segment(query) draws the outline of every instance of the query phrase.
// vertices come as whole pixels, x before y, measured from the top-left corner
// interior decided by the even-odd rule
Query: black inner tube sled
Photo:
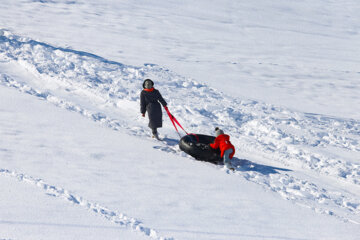
[[[214,142],[215,138],[214,136],[205,135],[197,134],[190,134],[181,138],[179,144],[180,149],[193,157],[197,160],[210,162],[213,163],[218,164],[223,162],[222,158],[220,156],[220,150],[218,149],[212,149],[209,145],[209,144]]]

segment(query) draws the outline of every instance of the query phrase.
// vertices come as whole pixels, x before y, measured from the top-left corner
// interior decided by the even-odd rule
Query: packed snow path
[[[312,208],[317,212],[333,216],[345,222],[360,223],[360,166],[357,161],[360,155],[360,121],[352,119],[344,119],[308,113],[295,112],[287,109],[251,100],[234,99],[191,79],[187,79],[159,66],[149,63],[141,67],[130,66],[107,60],[93,54],[54,46],[15,35],[3,29],[0,33],[0,63],[6,71],[0,74],[0,83],[5,86],[17,89],[21,92],[32,95],[52,103],[57,106],[80,114],[89,119],[100,123],[112,129],[126,132],[131,135],[142,137],[149,137],[149,130],[146,126],[146,119],[141,118],[139,112],[139,95],[144,78],[154,78],[156,86],[168,102],[170,110],[184,126],[188,130],[195,133],[212,134],[213,128],[217,125],[230,135],[237,150],[236,158],[233,163],[239,167],[234,174],[261,185],[266,189],[278,193],[284,198],[302,206]],[[190,158],[178,150],[175,133],[170,123],[161,130],[166,139],[155,148]],[[242,159],[253,152],[258,156],[279,167],[270,167],[267,162]],[[319,175],[337,183],[330,186],[324,185],[315,177]],[[18,80],[18,73],[14,69],[30,73],[25,82]],[[3,168],[1,174],[18,175]],[[126,224],[135,229],[136,225]],[[348,187],[354,191],[345,191]]]

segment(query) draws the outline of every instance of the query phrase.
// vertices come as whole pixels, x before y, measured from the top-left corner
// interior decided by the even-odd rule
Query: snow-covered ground
[[[360,100],[359,94],[360,30],[359,7],[356,1],[270,1],[195,1],[114,1],[25,0],[0,2],[0,235],[0,239],[243,239],[357,239],[360,234]],[[220,126],[229,135],[237,150],[233,163],[237,170],[231,173],[220,166],[196,161],[179,150],[177,143],[179,138],[166,116],[160,133],[164,141],[151,140],[146,120],[139,115],[139,95],[144,78],[151,78],[169,104],[169,109],[189,132],[213,135],[214,126]]]

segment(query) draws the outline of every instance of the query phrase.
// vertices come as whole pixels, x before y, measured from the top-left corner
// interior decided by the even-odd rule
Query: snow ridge
[[[116,131],[123,130],[121,131],[126,131],[130,134],[135,136],[146,137],[147,135],[145,129],[140,127],[134,128],[128,126],[125,122],[118,119],[114,119],[109,117],[101,112],[94,112],[71,102],[55,96],[48,92],[43,92],[39,90],[33,88],[24,83],[17,82],[12,78],[6,74],[0,73],[0,84],[9,87],[14,88],[21,92],[34,96],[40,99],[45,100],[51,103],[60,108],[65,109],[72,112],[75,112],[93,121],[101,124]],[[171,144],[171,146],[165,145],[158,149],[164,151],[172,152],[176,152],[179,150]],[[171,142],[171,139],[168,140]]]
[[[251,166],[241,166],[237,171],[241,172],[248,168],[254,168],[254,171],[247,171],[244,173],[236,173],[241,175],[247,180],[258,184],[262,186],[267,190],[270,190],[281,195],[281,197],[303,207],[309,208],[318,213],[332,216],[344,222],[350,222],[354,224],[360,224],[360,220],[357,216],[360,212],[360,202],[353,196],[348,196],[338,191],[333,191],[325,189],[310,181],[297,178],[288,174],[269,174],[269,176],[264,176],[261,172],[256,171],[256,167],[249,165]],[[341,208],[345,210],[345,213],[340,213]]]
[[[156,84],[161,87],[162,94],[168,101],[170,110],[186,127],[194,132],[211,134],[213,126],[219,126],[231,135],[232,141],[240,152],[254,152],[290,167],[298,167],[315,172],[323,176],[337,179],[351,185],[360,186],[360,165],[349,160],[345,156],[326,153],[326,148],[335,148],[341,152],[360,153],[360,121],[292,111],[288,109],[250,100],[241,100],[228,97],[205,85],[179,75],[154,64],[146,64],[142,67],[130,66],[107,60],[92,54],[69,49],[59,48],[43,43],[13,35],[4,29],[0,34],[0,56],[9,61],[14,61],[38,77],[39,82],[21,83],[4,74],[0,74],[0,84],[17,89],[22,92],[38,97],[65,109],[79,113],[88,118],[116,130],[121,130],[136,136],[147,136],[147,130],[136,112],[126,111],[126,115],[135,120],[131,122],[120,121],[118,117],[112,117],[111,112],[118,112],[127,105],[138,107],[138,99],[143,79],[148,77],[156,79]],[[311,207],[314,211],[336,217],[344,221],[359,223],[360,204],[359,197],[349,193],[327,189],[309,180],[296,178],[289,171],[285,174],[277,172],[265,173],[259,164],[255,164],[245,160],[235,159],[234,163],[238,166],[236,174],[279,194],[284,198],[302,206]],[[165,144],[159,150],[180,154],[177,146]],[[78,99],[92,103],[92,110],[82,106]]]
[[[333,191],[327,191],[326,189],[318,187],[317,185],[306,180],[302,180],[286,174],[266,174],[266,171],[259,171],[261,166],[247,161],[234,158],[233,164],[237,166],[236,173],[249,181],[256,183],[262,186],[266,189],[273,191],[279,194],[285,199],[290,200],[300,205],[313,208],[313,210],[319,213],[333,216],[345,222],[351,222],[360,225],[360,221],[355,220],[351,215],[360,213],[360,202],[353,197],[347,196],[339,192]],[[146,137],[146,131],[139,129],[136,131],[119,120],[115,119],[111,119],[102,113],[94,113],[75,104],[55,97],[48,93],[44,93],[30,87],[25,84],[17,82],[5,74],[0,74],[0,84],[17,89],[21,92],[34,96],[47,101],[61,108],[78,113],[91,120],[97,122],[114,130],[127,130],[129,134],[135,135],[141,137]],[[177,146],[165,143],[163,146],[153,148],[177,154],[181,154]],[[348,212],[349,216],[343,216],[330,209],[338,209],[336,208],[344,209]],[[284,169],[273,169],[275,170],[288,170]],[[318,207],[313,207],[314,203]],[[187,154],[186,157],[190,158]],[[276,171],[273,173],[279,173]]]
[[[354,184],[360,185],[360,165],[345,160],[340,156],[332,156],[321,154],[322,149],[330,147],[360,153],[360,122],[352,119],[342,119],[313,114],[295,112],[279,107],[255,101],[234,99],[227,97],[213,89],[190,79],[185,78],[154,64],[147,64],[143,67],[128,66],[123,64],[107,60],[92,54],[69,49],[59,48],[43,43],[13,35],[9,31],[3,30],[0,34],[0,54],[9,59],[15,60],[26,69],[40,78],[48,87],[44,89],[46,92],[54,89],[61,90],[64,96],[76,95],[93,103],[97,108],[105,106],[118,109],[129,103],[138,104],[139,93],[142,82],[145,77],[153,77],[161,88],[163,95],[168,99],[171,110],[180,122],[188,122],[187,128],[191,128],[195,132],[209,133],[209,126],[220,126],[226,131],[231,133],[233,139],[237,139],[235,143],[243,148],[261,152],[267,155],[274,155],[275,159],[286,165],[292,164],[300,165],[323,174],[337,177]],[[207,105],[199,106],[198,103],[206,101]]]
[[[23,83],[19,83],[7,75],[0,73],[0,83],[8,87],[12,87],[20,91],[20,92],[28,94],[39,98],[47,101],[53,104],[58,107],[74,112],[78,113],[96,122],[99,122],[106,125],[114,130],[118,130],[126,125],[119,120],[114,120],[110,119],[103,114],[99,112],[95,113],[85,109],[71,102],[58,98],[47,92],[42,92],[27,85]]]
[[[155,230],[144,226],[140,221],[134,218],[128,216],[124,214],[113,211],[96,203],[91,202],[87,200],[82,197],[74,195],[69,191],[60,187],[48,184],[41,179],[37,179],[30,176],[5,169],[0,169],[0,175],[11,177],[15,178],[21,182],[27,183],[35,185],[45,191],[47,195],[63,199],[73,204],[84,207],[88,210],[96,213],[108,220],[120,226],[130,228],[135,231],[139,232],[153,239],[160,240],[174,240],[174,238],[161,237]]]

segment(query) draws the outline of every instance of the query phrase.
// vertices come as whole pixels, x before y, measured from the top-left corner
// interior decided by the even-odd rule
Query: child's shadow
[[[235,171],[243,172],[250,171],[254,171],[260,173],[264,175],[274,174],[278,174],[280,170],[281,171],[293,171],[289,169],[275,167],[266,165],[258,164],[246,159],[240,159],[236,157],[233,157],[231,161],[231,162],[235,169]],[[179,144],[179,140],[166,137],[162,139],[168,146],[173,147]],[[210,163],[222,165],[224,163],[218,163],[212,162]]]
[[[245,159],[239,159],[235,157],[231,160],[232,164],[235,168],[235,171],[244,171],[242,172],[250,171],[254,171],[260,173],[264,175],[274,174],[278,174],[279,172],[277,171],[293,171],[289,169],[275,167],[266,165],[258,164]]]

